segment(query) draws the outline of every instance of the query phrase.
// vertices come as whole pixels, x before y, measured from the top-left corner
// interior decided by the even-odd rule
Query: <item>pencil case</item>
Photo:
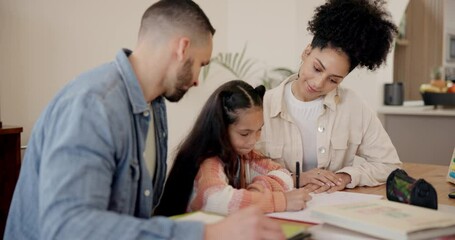
[[[400,169],[396,169],[388,176],[386,185],[386,189],[387,199],[393,201],[414,205],[434,209],[438,209],[437,196],[436,191],[432,185],[423,179],[415,179],[409,176],[404,170]]]

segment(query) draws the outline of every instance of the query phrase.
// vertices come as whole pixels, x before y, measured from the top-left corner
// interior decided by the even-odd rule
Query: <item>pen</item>
[[[298,160],[296,163],[296,171],[295,169],[296,174],[296,178],[295,182],[296,180],[295,185],[298,190],[300,183],[299,184],[300,180],[300,164]]]

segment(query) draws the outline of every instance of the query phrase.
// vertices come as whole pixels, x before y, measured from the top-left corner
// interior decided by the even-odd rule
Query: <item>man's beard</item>
[[[192,59],[188,59],[184,64],[177,74],[177,79],[175,87],[173,92],[169,95],[165,96],[165,98],[171,102],[177,102],[182,99],[186,92],[187,92],[186,85],[187,87],[192,80],[193,73],[192,70],[193,61]]]

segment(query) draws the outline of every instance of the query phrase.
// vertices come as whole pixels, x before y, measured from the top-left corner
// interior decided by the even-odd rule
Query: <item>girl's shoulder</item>
[[[264,155],[258,151],[256,150],[252,150],[246,158],[246,160],[248,160],[251,166],[256,167],[258,167],[271,170],[276,170],[282,168],[283,168],[280,164],[274,161],[270,158]]]
[[[224,164],[220,158],[216,156],[205,159],[203,162],[202,161],[200,168],[215,168],[217,169],[221,167],[222,169],[224,166]]]
[[[260,152],[261,151],[256,150],[252,150],[251,152],[247,154],[246,159],[254,161],[271,160],[271,159]]]

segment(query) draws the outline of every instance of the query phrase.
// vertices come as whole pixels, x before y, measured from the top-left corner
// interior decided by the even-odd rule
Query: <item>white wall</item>
[[[80,73],[100,64],[113,59],[117,51],[122,47],[133,47],[136,41],[141,15],[150,2],[145,0],[125,1],[110,1],[106,0],[96,1],[87,0],[71,1],[46,0],[38,1],[11,0],[0,0],[0,70],[1,74],[0,83],[0,91],[1,113],[3,124],[23,126],[22,144],[26,144],[28,140],[32,126],[43,109],[61,87]]]
[[[26,145],[34,123],[44,108],[60,88],[80,73],[114,58],[117,51],[122,47],[134,48],[141,15],[152,2],[143,0],[127,1],[90,0],[69,1],[47,0],[36,1],[14,0],[0,0],[0,71],[2,75],[0,82],[0,93],[1,119],[5,125],[23,125],[22,144]],[[205,11],[217,30],[214,42],[214,57],[218,52],[239,51],[248,42],[247,56],[257,60],[265,66],[276,67],[280,66],[297,69],[301,52],[311,39],[306,29],[308,21],[312,15],[315,7],[325,1],[321,0],[272,0],[268,1],[256,0],[196,0]],[[171,150],[177,145],[193,123],[202,105],[213,90],[222,83],[233,78],[223,70],[213,67],[208,79],[198,87],[189,91],[182,101],[176,104],[168,104],[170,138],[169,143]],[[374,110],[382,104],[382,87],[383,83],[392,81],[392,53],[386,66],[375,73],[358,70],[353,71],[342,84],[356,90]],[[391,12],[397,24],[406,7],[408,0],[390,1]]]
[[[40,114],[59,89],[76,76],[82,72],[88,70],[105,62],[113,60],[117,51],[122,47],[131,48],[135,46],[137,34],[142,14],[147,7],[155,1],[111,1],[107,0],[95,1],[86,0],[72,1],[45,0],[41,1],[3,0],[0,3],[0,70],[2,74],[0,81],[0,101],[1,119],[4,125],[14,125],[23,126],[22,145],[27,144],[33,125]],[[227,14],[225,1],[219,1],[202,0],[197,1],[206,12],[218,31],[215,36],[214,52],[226,45],[226,18]],[[204,88],[195,91],[186,99],[196,101],[188,109],[196,108],[200,103],[198,91],[211,91],[210,84],[206,84]],[[172,131],[178,132],[182,125],[172,120],[176,113],[170,106],[170,122]],[[182,119],[189,118],[188,122],[192,121],[191,114],[186,114],[187,101],[182,104],[185,108],[180,108],[177,112],[182,116],[174,119]]]

